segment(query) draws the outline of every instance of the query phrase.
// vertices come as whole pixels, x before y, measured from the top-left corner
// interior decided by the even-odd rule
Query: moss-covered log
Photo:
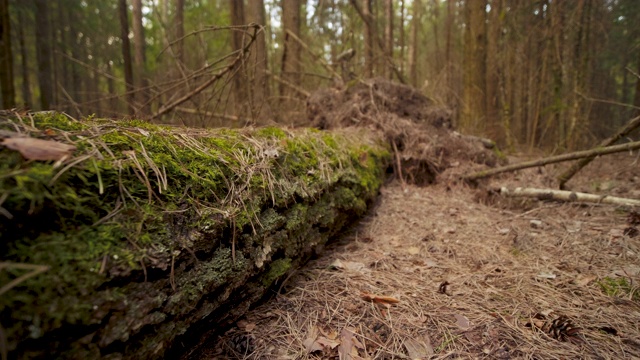
[[[275,282],[315,253],[343,226],[364,213],[380,187],[389,156],[386,146],[365,132],[321,132],[313,129],[292,131],[273,128],[246,130],[202,130],[162,127],[138,121],[74,120],[62,115],[42,114],[31,116],[0,119],[0,193],[0,324],[11,358],[73,358],[146,359],[162,357],[182,340],[204,328],[221,327],[235,320]],[[20,136],[73,145],[76,150],[56,161],[37,160],[29,151],[48,143],[14,145]]]

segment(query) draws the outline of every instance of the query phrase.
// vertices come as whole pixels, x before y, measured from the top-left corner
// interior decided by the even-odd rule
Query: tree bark
[[[375,34],[375,28],[372,17],[372,0],[362,0],[363,4],[362,9],[363,19],[365,23],[365,32],[364,36],[365,46],[365,72],[366,76],[370,78],[373,77],[375,70],[375,43],[374,39],[376,35]]]
[[[28,108],[33,106],[31,90],[30,85],[30,81],[27,52],[25,41],[25,37],[24,30],[25,23],[23,21],[22,13],[18,10],[18,42],[21,58],[22,91],[22,99],[24,103],[23,105]]]
[[[5,109],[13,108],[15,105],[15,96],[14,79],[13,64],[11,42],[11,30],[9,14],[9,5],[8,0],[0,0],[0,85],[2,93],[2,104]]]
[[[393,4],[393,0],[385,0],[385,18],[386,22],[385,27],[385,47],[384,51],[388,61],[385,63],[384,72],[385,77],[392,79],[393,75],[393,61],[392,63],[393,55],[394,44],[393,31],[394,21]]]
[[[133,96],[133,92],[134,86],[131,54],[129,38],[129,26],[128,17],[127,0],[119,0],[118,5],[121,35],[123,60],[125,83],[126,92],[125,97],[128,107],[128,111],[130,115],[134,115],[135,111]]]
[[[240,114],[244,114],[246,102],[248,94],[247,79],[246,72],[247,68],[244,63],[241,63],[237,71],[233,76],[233,86],[232,90],[234,95],[235,105],[236,111]],[[229,4],[231,16],[231,26],[240,26],[245,24],[244,9],[244,1],[234,0],[229,0]],[[244,33],[241,31],[231,31],[232,40],[232,51],[242,51],[245,40]]]
[[[133,21],[132,25],[134,45],[134,59],[135,71],[134,75],[137,79],[137,94],[136,98],[140,105],[138,115],[145,114],[149,115],[149,107],[147,103],[148,99],[148,82],[146,78],[146,51],[144,29],[142,21],[143,16],[142,11],[142,0],[132,0],[133,8]]]
[[[35,26],[36,40],[36,52],[38,67],[38,78],[40,90],[40,105],[42,110],[50,110],[53,93],[52,78],[51,51],[51,42],[49,28],[49,10],[48,6],[49,0],[35,0],[36,20],[39,26]]]
[[[250,23],[255,23],[263,27],[257,34],[254,48],[251,55],[251,63],[254,67],[254,81],[255,85],[250,92],[252,96],[251,107],[251,114],[253,118],[260,122],[265,118],[271,116],[271,110],[267,102],[270,92],[267,75],[268,69],[268,61],[266,39],[266,18],[264,0],[249,0],[249,5],[247,13],[247,21]]]
[[[479,130],[483,130],[486,113],[485,98],[486,80],[485,76],[486,70],[486,0],[476,0],[474,1],[467,1],[464,8],[466,28],[465,27],[464,57],[464,79],[462,124],[470,129]]]
[[[300,16],[301,0],[282,0],[283,21],[284,47],[282,62],[282,78],[289,82],[299,86],[300,84],[300,72],[301,48],[300,44],[289,36],[288,31],[300,38]],[[290,88],[281,84],[280,89],[280,93],[285,98],[294,96]]]
[[[174,20],[175,28],[175,34],[177,42],[176,47],[177,48],[176,55],[178,61],[183,65],[185,61],[184,56],[184,39],[183,41],[184,33],[184,4],[185,0],[175,0],[175,16]],[[166,3],[169,0],[165,0]]]
[[[410,36],[409,59],[409,63],[408,65],[411,84],[415,87],[419,86],[418,85],[418,69],[417,64],[419,52],[418,39],[418,29],[421,24],[420,20],[422,13],[421,15],[422,0],[414,0],[412,6],[412,11],[411,32]]]

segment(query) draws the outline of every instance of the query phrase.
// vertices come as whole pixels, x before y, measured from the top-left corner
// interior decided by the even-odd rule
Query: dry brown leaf
[[[580,275],[575,279],[575,283],[580,286],[586,286],[597,278],[597,276],[593,275]]]
[[[412,246],[407,249],[407,252],[411,255],[416,255],[420,253],[420,248],[418,247]]]
[[[338,349],[339,356],[341,360],[352,360],[353,358],[354,340],[355,339],[354,334],[352,330],[348,328],[343,328],[340,334],[340,345]]]
[[[56,141],[39,139],[27,137],[15,137],[13,138],[8,138],[3,140],[1,144],[10,149],[20,152],[25,159],[32,160],[48,161],[49,160],[58,161],[66,157],[71,155],[76,148],[75,146],[62,143]]]
[[[379,304],[389,305],[392,304],[399,303],[399,300],[393,297],[387,296],[380,296],[365,292],[361,292],[361,298],[366,301],[373,302]]]
[[[303,344],[308,355],[309,354],[323,350],[323,346],[316,341],[316,340],[309,338],[308,338],[303,341]]]
[[[358,262],[345,261],[338,259],[336,259],[331,263],[330,268],[334,269],[343,270],[347,270],[359,272],[365,272],[370,270],[362,263]]]
[[[427,341],[421,341],[411,338],[406,338],[403,343],[407,351],[409,358],[414,359],[427,359],[434,354],[434,350],[432,346],[428,337],[424,339]]]
[[[317,344],[319,344],[324,347],[329,347],[327,348],[333,349],[340,345],[341,342],[338,340],[334,340],[321,336],[316,341]]]
[[[456,325],[462,329],[465,330],[469,328],[470,326],[470,321],[465,316],[458,314],[454,314],[454,316],[456,319]]]

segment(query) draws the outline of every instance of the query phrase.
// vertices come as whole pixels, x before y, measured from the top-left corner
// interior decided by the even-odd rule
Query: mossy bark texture
[[[138,121],[74,120],[57,113],[0,119],[0,139],[24,136],[75,145],[75,153],[58,161],[29,160],[16,151],[0,145],[0,290],[0,322],[11,358],[144,359],[161,358],[176,351],[197,333],[233,322],[279,280],[314,254],[342,227],[365,212],[382,183],[390,153],[375,137],[363,132],[322,132],[310,129],[292,131],[273,128],[246,130],[202,130],[161,127]],[[23,277],[35,265],[49,269],[27,279]]]

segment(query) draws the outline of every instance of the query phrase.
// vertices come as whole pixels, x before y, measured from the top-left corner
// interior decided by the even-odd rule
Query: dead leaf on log
[[[389,306],[396,303],[399,303],[399,300],[393,297],[376,295],[370,293],[364,292],[361,293],[361,298],[366,301],[373,302],[377,304],[386,305],[384,306]]]
[[[1,144],[10,149],[20,152],[25,159],[30,160],[35,160],[46,161],[50,160],[57,161],[61,160],[71,155],[76,148],[75,146],[62,143],[56,141],[39,139],[27,137],[17,137],[4,139]]]

